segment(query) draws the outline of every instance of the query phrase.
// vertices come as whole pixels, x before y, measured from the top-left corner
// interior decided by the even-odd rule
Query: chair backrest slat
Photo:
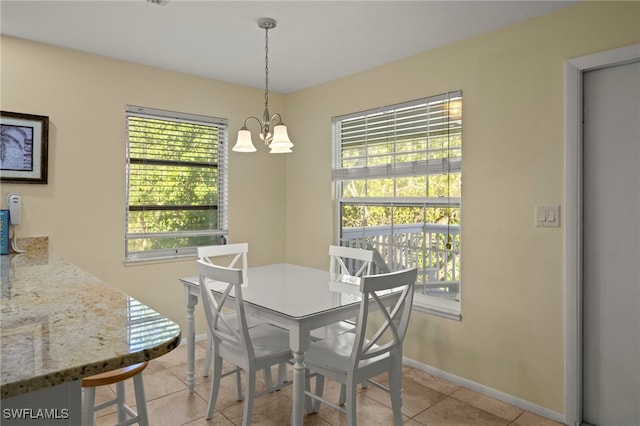
[[[356,331],[356,343],[353,348],[351,356],[352,366],[357,366],[359,362],[382,355],[393,350],[401,351],[411,312],[415,284],[417,277],[417,267],[399,271],[376,275],[369,275],[362,277],[360,288],[362,295]],[[377,309],[382,315],[382,324],[372,333],[367,329],[369,313],[373,310],[369,307],[372,303],[376,305]],[[384,294],[394,289],[402,294],[396,300],[391,302],[383,298]],[[388,340],[383,342],[383,337]]]
[[[238,253],[248,253],[248,243],[235,243],[233,244],[219,245],[201,246],[197,248],[198,253],[198,257],[216,257],[223,256],[234,255]],[[228,265],[231,267],[232,265]]]
[[[198,258],[215,265],[224,266],[231,268],[241,268],[243,271],[243,280],[246,284],[247,278],[247,273],[248,263],[247,259],[248,249],[248,243],[232,243],[234,244],[219,245],[201,246],[197,248],[197,254]],[[222,261],[234,256],[229,263]],[[237,266],[238,261],[241,261],[241,265]]]
[[[242,294],[243,270],[215,265],[203,259],[199,259],[197,263],[198,267],[200,292],[209,329],[215,341],[227,343],[236,351],[247,355],[250,359],[256,357],[249,335]],[[223,311],[229,307],[236,311],[237,326],[233,326],[224,318]],[[221,295],[215,295],[209,286],[213,282],[225,288]]]
[[[372,261],[373,259],[374,251],[357,248],[331,245],[329,248],[330,262],[330,273],[335,274],[339,273],[343,275],[355,276],[358,277],[371,274]]]

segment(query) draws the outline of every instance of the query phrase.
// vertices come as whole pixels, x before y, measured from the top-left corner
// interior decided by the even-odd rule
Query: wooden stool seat
[[[95,425],[95,412],[111,405],[117,404],[118,422],[117,426],[123,426],[137,423],[141,426],[148,426],[148,420],[142,375],[143,370],[147,367],[148,362],[146,361],[141,363],[83,378],[81,382],[83,390],[82,411],[82,426],[89,426]],[[95,406],[95,387],[102,386],[111,385],[116,384],[116,398]],[[124,381],[133,377],[137,412],[136,414],[125,402],[125,390]],[[127,420],[127,416],[132,417]]]
[[[94,387],[114,384],[118,382],[123,381],[136,375],[143,371],[147,367],[148,363],[147,361],[141,363],[110,371],[83,378],[82,381],[82,387]]]

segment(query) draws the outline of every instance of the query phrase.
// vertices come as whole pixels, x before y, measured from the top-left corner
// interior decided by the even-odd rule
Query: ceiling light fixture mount
[[[268,58],[269,50],[268,46],[269,36],[268,31],[276,27],[277,21],[267,17],[258,19],[258,27],[265,30],[265,102],[262,120],[254,116],[247,117],[238,133],[237,140],[232,150],[238,152],[255,152],[256,150],[252,142],[251,133],[247,127],[247,123],[252,119],[257,121],[260,126],[260,137],[269,148],[271,153],[288,153],[292,152],[293,143],[289,139],[287,128],[283,121],[279,113],[270,114],[269,109],[269,62]]]

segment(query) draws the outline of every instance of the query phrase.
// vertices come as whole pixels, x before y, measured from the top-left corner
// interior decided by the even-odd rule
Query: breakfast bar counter
[[[179,326],[152,309],[61,258],[44,251],[2,257],[1,274],[1,379],[0,388],[3,405],[15,397],[68,383],[77,383],[84,377],[116,369],[162,356],[178,346],[181,336]]]

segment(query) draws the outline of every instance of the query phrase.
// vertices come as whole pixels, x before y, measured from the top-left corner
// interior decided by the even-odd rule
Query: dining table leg
[[[294,426],[299,426],[303,425],[305,389],[305,383],[304,352],[294,352],[293,355],[294,360],[293,373],[293,404],[291,424]]]
[[[305,389],[306,375],[304,363],[305,353],[309,345],[309,332],[298,326],[290,328],[290,345],[292,352],[294,362],[293,369],[293,402],[291,422],[292,426],[302,426],[304,417]]]
[[[184,296],[186,308],[186,320],[187,330],[186,334],[187,344],[187,385],[190,392],[193,392],[195,387],[195,331],[194,314],[195,306],[198,301],[198,297],[190,292],[189,286],[185,286],[184,291]]]

